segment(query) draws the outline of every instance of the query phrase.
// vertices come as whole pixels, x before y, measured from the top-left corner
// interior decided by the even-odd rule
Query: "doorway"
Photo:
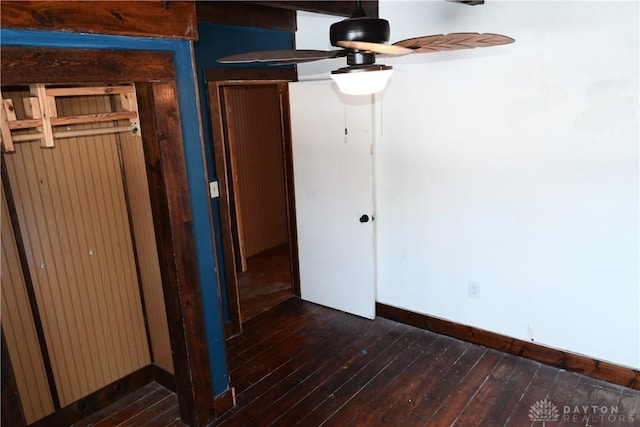
[[[264,70],[247,71],[268,78],[260,80],[255,77],[246,79],[212,77],[213,70],[207,70],[208,87],[214,143],[214,155],[220,191],[220,209],[226,290],[229,309],[229,319],[224,328],[228,337],[241,332],[243,322],[263,312],[294,295],[299,295],[296,227],[295,223],[287,81],[294,79],[289,72],[284,79],[280,69],[277,76],[264,76]],[[238,73],[238,69],[225,71]]]

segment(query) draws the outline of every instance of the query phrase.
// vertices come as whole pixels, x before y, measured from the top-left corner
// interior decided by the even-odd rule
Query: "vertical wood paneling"
[[[225,86],[226,115],[229,132],[229,143],[233,159],[232,169],[234,174],[235,195],[242,211],[241,225],[243,229],[245,256],[249,257],[270,248],[287,242],[287,223],[282,131],[280,113],[280,98],[278,85],[267,85]]]
[[[10,184],[12,188],[30,270],[61,403],[65,405],[149,363],[149,354],[145,331],[116,140],[114,135],[56,140],[55,149],[41,149],[38,143],[19,143],[14,154],[6,157]],[[62,115],[110,111],[108,98],[76,97],[59,100],[58,113]]]
[[[163,291],[150,200],[142,143],[141,138],[132,134],[121,134],[121,151],[125,173],[126,185],[136,244],[136,248],[141,279],[144,293],[146,314],[154,356],[154,362],[166,370],[173,373],[173,364]]]
[[[2,215],[0,222],[2,228],[1,237],[2,243],[1,256],[2,324],[25,417],[27,424],[35,421],[53,412],[54,408],[48,384],[44,365],[26,289],[20,261],[4,191],[2,188]]]

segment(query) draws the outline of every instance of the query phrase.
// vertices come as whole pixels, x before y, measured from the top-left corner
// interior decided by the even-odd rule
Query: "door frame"
[[[98,82],[121,83],[135,82],[142,130],[142,138],[154,223],[170,337],[181,420],[187,425],[200,426],[209,424],[217,412],[213,392],[207,345],[203,338],[205,334],[204,318],[193,230],[193,219],[188,191],[188,182],[177,94],[177,81],[172,52],[138,51],[133,55],[125,50],[23,47],[1,46],[3,84],[23,85],[36,82],[46,84],[65,84]],[[108,400],[82,402],[82,398],[80,402],[69,406],[71,411],[86,407],[98,410],[99,406],[112,403]],[[120,393],[128,387],[126,377],[113,387],[114,393]],[[6,408],[20,415],[21,408]]]
[[[294,189],[293,172],[292,145],[288,96],[288,82],[297,81],[296,69],[232,68],[210,68],[205,70],[205,74],[211,119],[214,161],[219,188],[222,253],[225,271],[224,279],[228,305],[229,320],[225,325],[225,336],[229,337],[242,332],[242,321],[240,309],[231,210],[231,196],[229,192],[230,166],[227,161],[226,132],[223,115],[224,111],[221,90],[226,86],[278,84],[281,94],[281,114],[283,138],[284,168],[289,246],[289,256],[291,264],[292,293],[300,297],[300,288]]]

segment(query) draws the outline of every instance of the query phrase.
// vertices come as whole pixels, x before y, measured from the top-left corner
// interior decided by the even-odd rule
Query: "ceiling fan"
[[[423,36],[403,40],[387,45],[390,35],[389,22],[384,19],[368,17],[361,6],[360,1],[356,1],[356,7],[350,17],[331,25],[330,30],[330,39],[331,45],[342,48],[335,50],[280,50],[260,51],[237,54],[219,58],[216,62],[228,64],[260,62],[275,65],[302,63],[333,58],[346,57],[348,66],[331,71],[331,76],[336,82],[341,92],[353,95],[371,94],[383,90],[392,72],[392,67],[376,63],[376,56],[384,58],[419,53],[429,53],[503,45],[513,43],[515,39],[503,35],[487,33],[457,33]],[[481,2],[472,0],[457,0],[458,2],[470,4],[481,4]]]

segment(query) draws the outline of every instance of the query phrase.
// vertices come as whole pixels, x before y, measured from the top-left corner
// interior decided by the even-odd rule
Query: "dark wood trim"
[[[231,387],[224,392],[216,397],[214,401],[215,410],[218,417],[232,408],[236,405],[236,401],[235,388]]]
[[[0,362],[1,374],[1,391],[0,422],[2,427],[20,427],[25,426],[25,420],[23,415],[23,411],[12,366],[7,348],[3,329],[1,332],[1,358]]]
[[[241,331],[236,331],[237,327],[240,324],[237,322],[233,322],[229,320],[225,322],[223,326],[224,328],[225,339],[227,339],[239,333]]]
[[[219,202],[222,250],[224,266],[228,308],[230,321],[225,323],[225,334],[227,338],[241,332],[242,328],[237,282],[235,253],[233,241],[231,215],[231,208],[229,192],[229,183],[226,148],[224,143],[225,139],[221,101],[220,86],[214,82],[207,84],[213,136],[213,153],[219,189]]]
[[[581,374],[601,380],[635,389],[640,389],[640,371],[591,358],[584,356],[505,336],[484,330],[413,312],[376,302],[376,315],[440,334],[452,337],[532,360],[554,367]]]
[[[71,425],[111,404],[117,400],[151,382],[155,381],[161,384],[163,383],[156,378],[161,378],[166,374],[159,372],[163,370],[155,365],[150,364],[114,382],[67,406],[29,425],[29,427],[39,427],[62,426]]]
[[[1,22],[2,28],[27,29],[46,31],[61,31],[132,36],[161,37],[193,40],[197,39],[197,27],[194,1],[137,1],[133,2],[113,1],[19,1],[3,0],[0,4]]]
[[[194,426],[205,426],[215,418],[211,377],[202,308],[189,196],[179,114],[175,83],[136,83],[144,149],[158,249],[166,305],[176,378],[176,388],[179,399],[182,422]]]
[[[149,364],[144,369],[150,370],[150,374],[154,381],[166,388],[176,393],[176,380],[174,375],[168,371],[165,370],[161,367],[155,364]]]
[[[231,223],[231,229],[232,245],[234,252],[234,257],[236,268],[236,273],[243,272],[247,270],[246,258],[243,244],[244,238],[243,229],[241,226],[242,210],[237,195],[239,182],[232,178],[236,176],[235,171],[237,167],[237,162],[234,148],[229,142],[229,126],[226,96],[226,86],[220,86],[218,92],[219,93],[222,119],[222,127],[224,134],[223,140],[226,158],[225,163],[228,168],[224,170],[226,178],[226,195],[228,199],[228,203]]]
[[[253,80],[288,81],[297,81],[297,73],[295,69],[263,68],[209,68],[205,70],[205,82],[217,82],[224,81],[228,83],[231,82]]]
[[[54,376],[41,318],[33,285],[33,281],[31,276],[24,244],[24,240],[22,236],[10,182],[6,167],[5,159],[3,153],[0,163],[1,180],[4,191],[11,222],[11,226],[15,237],[18,255],[20,262],[31,312],[38,341],[41,355],[47,379],[48,386],[54,409],[57,410],[61,407]]]
[[[288,84],[284,83],[279,85],[281,97],[281,116],[283,119],[281,124],[283,135],[283,149],[284,159],[286,196],[288,223],[289,253],[291,268],[292,293],[296,296],[301,297],[298,247],[296,209],[295,200],[295,192],[293,162],[293,147],[290,120],[284,120],[291,117],[290,112]]]
[[[251,1],[251,3],[272,7],[293,10],[300,10],[331,15],[349,17],[352,13],[355,7],[355,1],[301,1],[269,0],[265,1]],[[373,17],[378,17],[378,0],[364,0],[361,3],[368,16]]]
[[[76,49],[26,48],[2,46],[0,50],[1,57],[0,68],[3,85],[13,84],[46,83],[63,83],[68,84],[101,82],[99,84],[130,81],[175,81],[175,74],[172,55],[167,52],[136,52],[116,50]]]
[[[296,14],[294,10],[281,9],[243,2],[237,1],[200,1],[196,3],[196,13],[198,22],[206,22],[220,24],[253,27],[288,31],[291,32],[296,32]]]

